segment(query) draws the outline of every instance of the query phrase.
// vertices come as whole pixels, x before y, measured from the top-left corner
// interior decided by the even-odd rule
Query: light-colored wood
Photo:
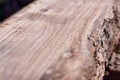
[[[84,65],[82,64],[88,65],[84,62],[90,61],[91,57],[90,55],[92,55],[89,51],[87,46],[88,42],[88,37],[91,32],[95,26],[103,24],[104,19],[111,18],[112,16],[112,8],[114,1],[112,0],[39,0],[32,3],[28,6],[14,15],[10,18],[3,22],[0,26],[0,80],[42,80],[42,76],[47,72],[51,72],[47,69],[55,64],[62,57],[64,58],[72,56],[71,52],[78,56],[76,60],[71,60],[65,63],[68,70],[68,76],[71,76],[75,74],[78,75],[78,74],[73,72],[80,67]],[[75,77],[71,78],[70,78],[65,77],[57,80],[87,80],[85,79],[76,79]],[[69,73],[72,72],[74,73]]]

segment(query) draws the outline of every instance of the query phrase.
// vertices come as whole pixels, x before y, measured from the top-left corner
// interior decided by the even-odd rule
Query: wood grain
[[[85,78],[77,79],[76,76],[78,76],[82,71],[83,73],[82,69],[80,72],[76,73],[76,69],[84,65],[89,64],[85,62],[93,61],[92,60],[92,55],[87,45],[88,45],[88,37],[92,30],[93,30],[93,26],[95,26],[103,24],[104,19],[108,18],[112,16],[112,8],[114,1],[115,0],[37,0],[26,7],[5,21],[1,24],[0,25],[0,80],[88,80]],[[69,75],[66,77],[52,79],[51,77],[46,78],[42,76],[45,74],[50,71],[48,71],[50,67],[55,66],[56,70],[56,66],[61,67],[64,62],[63,68],[64,66],[66,70],[67,71],[63,74],[65,75]],[[70,58],[72,54],[72,56],[76,56],[75,60],[74,58],[70,59],[67,60],[66,57]],[[61,70],[63,69],[57,68]]]

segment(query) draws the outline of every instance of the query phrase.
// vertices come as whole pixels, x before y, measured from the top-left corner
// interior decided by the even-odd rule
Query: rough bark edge
[[[91,40],[90,43],[90,44],[94,46],[92,47],[94,55],[94,60],[96,63],[96,75],[95,73],[96,77],[95,80],[99,80],[99,79],[101,80],[105,75],[105,77],[108,76],[110,71],[112,70],[116,71],[120,71],[120,27],[119,22],[120,24],[119,12],[117,8],[118,7],[113,7],[113,18],[111,19],[104,19],[103,25],[99,27],[99,26],[95,28],[94,28],[93,32],[90,37],[89,39]]]

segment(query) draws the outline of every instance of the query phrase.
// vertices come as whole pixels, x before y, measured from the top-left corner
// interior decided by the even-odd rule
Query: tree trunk
[[[117,80],[116,78],[120,79],[120,77],[118,76],[114,78],[111,74],[118,73],[115,75],[120,75],[120,16],[120,0],[37,0],[32,3],[19,12],[12,16],[2,23],[0,25],[0,80],[104,80]]]

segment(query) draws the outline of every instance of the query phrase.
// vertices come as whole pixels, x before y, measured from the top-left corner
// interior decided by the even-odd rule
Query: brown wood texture
[[[91,38],[91,34],[98,33],[100,33],[96,31],[100,29],[94,30],[95,29],[100,27],[98,26],[104,26],[104,24],[105,20],[113,18],[113,7],[115,4],[115,0],[37,0],[26,7],[2,23],[0,25],[0,80],[102,80],[103,76],[104,76],[105,66],[104,67],[105,63],[104,57],[99,57],[101,58],[97,60],[102,62],[100,62],[102,66],[96,68],[97,64],[94,59],[94,52],[96,48],[91,47],[91,43],[89,42],[95,41]],[[93,41],[88,41],[90,36],[90,39]],[[99,35],[98,36],[93,38],[97,39]],[[100,53],[98,56],[102,56]],[[95,45],[97,44],[96,42]]]

